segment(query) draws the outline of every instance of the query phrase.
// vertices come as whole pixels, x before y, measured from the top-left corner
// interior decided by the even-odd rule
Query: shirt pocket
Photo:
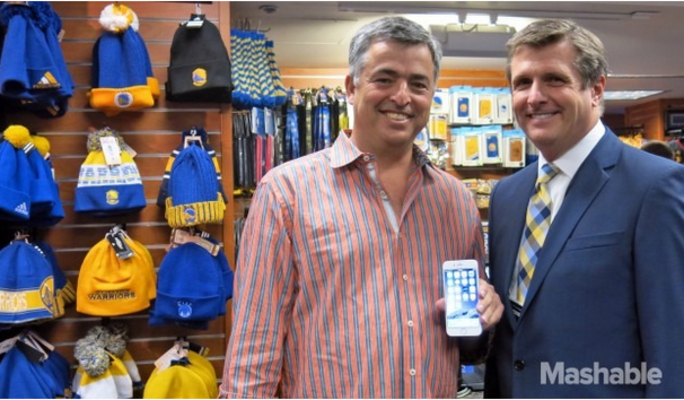
[[[593,248],[611,246],[619,244],[624,235],[623,231],[618,232],[611,232],[588,235],[570,238],[566,244],[565,251],[574,251]]]

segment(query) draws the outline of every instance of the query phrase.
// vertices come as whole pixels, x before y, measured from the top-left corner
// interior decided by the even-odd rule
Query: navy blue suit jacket
[[[624,398],[653,397],[683,397],[684,391],[684,274],[684,166],[625,145],[608,130],[576,173],[548,233],[519,320],[512,315],[508,294],[525,221],[526,208],[533,191],[537,173],[536,163],[500,181],[492,192],[489,223],[491,280],[505,305],[505,313],[496,328],[493,348],[487,365],[485,397],[601,397]],[[659,385],[627,384],[610,384],[610,379],[620,380],[610,369],[640,368],[643,361],[648,369],[659,368],[662,374]],[[598,382],[608,378],[608,384],[594,384],[596,374],[599,370]],[[588,374],[577,384],[577,371]],[[561,368],[565,379],[560,385]]]

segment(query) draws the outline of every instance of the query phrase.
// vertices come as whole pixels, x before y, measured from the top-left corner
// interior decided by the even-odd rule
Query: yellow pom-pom
[[[11,143],[15,148],[19,149],[23,147],[30,142],[30,135],[29,131],[26,127],[19,125],[11,125],[3,132],[4,139]]]
[[[31,139],[34,145],[41,155],[44,157],[49,153],[50,149],[50,143],[48,139],[44,137],[35,135],[31,135]]]

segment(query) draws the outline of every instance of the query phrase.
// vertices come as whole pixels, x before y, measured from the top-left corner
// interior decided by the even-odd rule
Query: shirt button
[[[412,320],[409,320],[407,323],[407,324],[409,327],[413,327],[413,325],[414,325]]]
[[[514,361],[514,369],[517,371],[523,371],[525,368],[525,363],[523,360],[519,360],[519,359]]]
[[[363,161],[368,162],[370,161],[370,156],[366,155],[364,156],[363,157]]]
[[[416,374],[416,370],[414,369],[410,369],[409,373],[411,376],[415,376]]]
[[[408,281],[408,275],[406,274],[405,273],[402,277],[404,281]]]
[[[380,193],[379,193],[382,198],[385,199],[387,198],[386,192],[383,190],[381,190]]]

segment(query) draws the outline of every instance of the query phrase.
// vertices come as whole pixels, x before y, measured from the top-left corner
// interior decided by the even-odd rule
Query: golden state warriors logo
[[[106,192],[106,203],[110,205],[115,205],[119,203],[119,195],[118,191],[114,190],[110,190]]]
[[[192,73],[193,86],[202,86],[206,84],[207,82],[207,74],[205,69],[201,68],[196,68]]]
[[[117,107],[124,108],[129,107],[133,102],[133,96],[131,93],[127,92],[119,92],[121,93],[117,93],[114,97],[114,102]]]
[[[55,314],[56,309],[55,306],[55,301],[54,282],[53,277],[47,277],[41,284],[39,288],[40,298],[43,306],[53,314]]]
[[[441,98],[437,96],[434,96],[433,99],[431,107],[434,109],[442,109],[443,105],[443,102]]]
[[[184,216],[186,223],[191,224],[196,222],[196,212],[193,208],[189,207],[184,209]]]
[[[192,309],[192,304],[188,302],[178,302],[178,315],[182,318],[189,318],[192,314],[193,310]]]

